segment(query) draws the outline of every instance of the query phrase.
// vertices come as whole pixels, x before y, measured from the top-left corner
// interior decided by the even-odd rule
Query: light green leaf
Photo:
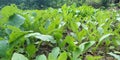
[[[23,55],[18,53],[14,53],[11,60],[29,60]]]
[[[55,47],[52,51],[53,52],[49,53],[48,60],[57,60],[57,58],[60,52],[60,48],[59,47]]]
[[[81,50],[80,49],[76,49],[76,50],[72,52],[73,56],[72,60],[77,60],[81,53]]]
[[[68,49],[71,50],[75,50],[76,46],[74,42],[75,39],[74,38],[70,36],[66,36],[62,44],[61,43],[61,47],[64,47],[67,42],[68,46]]]
[[[90,60],[101,60],[102,56],[93,56],[89,55],[85,57],[87,58],[85,59]]]
[[[58,60],[67,60],[67,54],[68,53],[64,52],[63,53],[62,52],[58,58]]]
[[[98,27],[97,29],[100,34],[102,35],[104,32],[104,31],[102,27]]]
[[[53,43],[57,43],[56,42],[53,37],[54,36],[40,34],[41,33],[31,33],[25,36],[26,37],[34,37],[38,39],[41,39],[43,41],[49,41]]]
[[[31,44],[27,46],[26,49],[27,52],[30,57],[32,57],[35,53],[37,50],[37,49],[34,44]]]
[[[79,45],[79,49],[81,50],[81,54],[82,53],[92,46],[93,45],[95,44],[95,41],[88,41],[90,42],[85,42]]]
[[[26,34],[29,33],[30,31],[28,32],[28,31],[22,31],[18,28],[13,26],[8,26],[8,29],[12,30],[12,33],[9,36],[10,39],[9,39],[9,43],[14,43],[14,44],[20,43],[20,41],[24,41],[24,37]],[[15,42],[15,43],[14,42]]]
[[[117,19],[120,23],[120,17],[119,17]]]
[[[115,54],[111,52],[109,53],[108,54],[114,57],[118,60],[120,60],[120,55]]]
[[[110,35],[114,35],[112,34],[105,34],[107,35],[103,35],[99,40],[98,44],[95,46],[99,47],[98,46],[104,39],[109,37]]]
[[[88,41],[90,42],[85,42],[79,45],[78,49],[77,49],[71,53],[73,54],[72,60],[76,60],[80,59],[79,56],[85,52],[87,50],[93,45],[95,44],[95,41]]]
[[[88,29],[87,25],[83,24],[82,23],[82,27],[86,30],[88,30]]]
[[[46,56],[44,54],[42,55],[37,56],[35,60],[47,60]]]
[[[84,28],[83,30],[77,33],[79,41],[80,42],[84,39],[87,33],[87,32]]]
[[[49,52],[48,59],[49,60],[56,60],[56,59],[51,52],[50,54]]]
[[[58,47],[57,47],[53,49],[51,53],[52,53],[55,58],[57,58],[57,56],[58,56],[60,52],[60,48]]]

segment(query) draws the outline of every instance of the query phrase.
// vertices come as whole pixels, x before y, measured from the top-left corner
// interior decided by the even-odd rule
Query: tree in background
[[[73,5],[71,4],[76,3],[77,6],[80,6],[84,4],[89,5],[91,5],[97,8],[101,7],[102,6],[108,7],[110,4],[115,3],[119,3],[120,1],[120,0],[0,0],[0,7],[6,6],[4,5],[14,4],[18,5],[19,8],[24,9],[43,9],[49,7],[58,8],[65,4],[69,5]]]

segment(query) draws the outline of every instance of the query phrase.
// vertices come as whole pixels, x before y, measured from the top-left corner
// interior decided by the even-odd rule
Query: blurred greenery
[[[43,9],[49,7],[58,8],[65,4],[70,5],[72,5],[74,3],[78,6],[80,6],[84,4],[93,6],[93,7],[97,8],[104,7],[108,7],[114,4],[115,4],[118,6],[120,5],[120,4],[116,4],[117,3],[119,3],[120,1],[120,0],[0,0],[0,8],[4,7],[6,5],[14,4],[18,5],[19,8],[24,9]]]

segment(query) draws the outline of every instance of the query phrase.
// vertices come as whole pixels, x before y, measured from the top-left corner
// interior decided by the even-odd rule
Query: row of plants
[[[120,49],[118,48],[120,45],[120,11],[112,10],[108,10],[96,9],[90,6],[85,6],[85,5],[78,7],[74,4],[70,6],[65,5],[58,9],[49,8],[45,10],[24,10],[18,9],[16,5],[5,6],[5,7],[0,10],[0,60],[48,60],[85,60],[83,59],[92,60],[98,60],[110,55],[119,60],[120,58],[118,54],[120,54]]]

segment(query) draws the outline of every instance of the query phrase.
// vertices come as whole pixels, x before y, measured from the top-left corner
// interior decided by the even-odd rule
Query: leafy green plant
[[[90,6],[83,5],[83,6],[78,7],[74,4],[70,6],[64,5],[58,9],[49,8],[44,10],[21,10],[16,7],[16,5],[12,5],[4,7],[0,12],[0,59],[6,60],[10,60],[10,59],[14,60],[18,60],[21,58],[25,60],[82,60],[85,58],[84,55],[88,55],[92,54],[97,56],[87,56],[87,59],[91,59],[97,60],[95,59],[100,59],[105,55],[113,50],[113,48],[110,48],[111,46],[115,47],[119,47],[120,43],[119,44],[120,36],[120,24],[119,20],[120,12],[116,10],[117,11],[113,11],[98,9],[96,9]],[[120,49],[118,48],[114,48],[114,49],[118,50]],[[112,55],[117,56],[115,55],[110,53],[110,55]],[[101,51],[103,52],[105,53],[101,53]]]

